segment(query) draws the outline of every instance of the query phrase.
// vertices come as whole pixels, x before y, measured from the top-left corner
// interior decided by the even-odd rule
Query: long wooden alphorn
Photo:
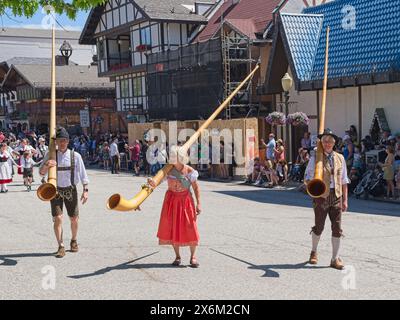
[[[122,211],[127,211],[136,210],[140,206],[167,175],[174,166],[171,164],[167,164],[160,170],[158,172],[152,179],[156,187],[152,188],[147,184],[142,185],[142,190],[131,199],[129,200],[124,198],[119,194],[114,194],[108,199],[107,208],[111,210]],[[185,154],[192,144],[199,138],[202,133],[229,103],[244,85],[248,81],[253,77],[255,73],[260,67],[258,62],[254,69],[213,113],[200,127],[179,150],[180,153]]]
[[[318,138],[317,143],[317,147],[315,159],[315,167],[314,178],[310,181],[308,183],[306,187],[307,193],[313,198],[318,198],[322,196],[326,191],[329,186],[324,183],[323,174],[323,150],[321,141]],[[325,127],[325,121],[326,101],[327,91],[328,73],[329,51],[329,36],[330,28],[328,25],[327,29],[326,40],[326,46],[325,63],[324,72],[323,91],[320,118],[318,134],[323,134]]]
[[[51,99],[50,112],[49,135],[49,160],[56,160],[56,146],[55,142],[56,132],[56,105],[55,68],[55,29],[53,25],[52,34],[52,48],[51,71]],[[50,167],[48,171],[48,178],[47,182],[39,186],[37,190],[37,195],[41,200],[45,201],[49,201],[55,198],[57,194],[57,176],[56,167]]]

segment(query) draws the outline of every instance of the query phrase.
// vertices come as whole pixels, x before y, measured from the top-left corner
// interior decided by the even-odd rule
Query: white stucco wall
[[[363,137],[369,133],[374,113],[376,108],[384,108],[389,125],[393,133],[400,131],[400,82],[393,84],[388,84],[368,86],[362,87],[362,127],[361,134]],[[358,88],[350,87],[349,88],[328,90],[327,95],[327,99],[325,127],[328,127],[335,131],[339,136],[343,136],[345,132],[351,125],[355,125],[359,131]],[[290,101],[295,101],[298,103],[288,111],[290,113],[300,111],[304,112],[310,116],[317,116],[317,104],[316,91],[310,91],[298,92],[292,88],[290,95]],[[318,130],[318,126],[317,119],[311,119],[309,128],[311,133],[315,134]],[[322,89],[320,92],[320,107],[322,103]],[[276,95],[277,101],[280,101],[280,96]]]

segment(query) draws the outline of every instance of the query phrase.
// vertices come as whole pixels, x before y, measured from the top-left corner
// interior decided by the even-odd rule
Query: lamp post
[[[289,96],[290,98],[289,92],[292,87],[293,83],[293,81],[289,74],[290,73],[286,73],[282,79],[281,78],[282,87],[284,91],[285,114],[287,118],[289,112]],[[291,150],[290,146],[291,144],[289,132],[289,127],[290,126],[286,125],[286,148],[286,152],[289,156],[289,160],[291,160]]]
[[[92,122],[91,105],[91,99],[90,97],[86,97],[86,105],[85,109],[87,108],[89,116],[89,132],[91,136],[93,136],[92,127]]]

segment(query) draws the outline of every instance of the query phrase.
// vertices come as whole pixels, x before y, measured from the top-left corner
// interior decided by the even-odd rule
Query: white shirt
[[[119,155],[118,146],[114,141],[110,146],[110,155],[111,157]]]
[[[315,170],[315,156],[312,156],[310,159],[305,172],[305,180],[311,180],[314,178]],[[347,184],[351,182],[349,178],[348,179],[346,163],[343,157],[342,158],[342,169],[343,167],[341,179],[342,181],[342,185]],[[335,188],[335,184],[334,180],[333,175],[331,175],[330,184],[330,188],[333,189]]]
[[[37,155],[42,158],[43,157],[45,156],[48,150],[48,146],[47,146],[43,144],[44,145],[39,145],[36,149]]]
[[[19,164],[23,167],[22,168],[30,169],[31,168],[35,165],[37,165],[37,163],[31,158],[26,159],[26,158],[22,156],[21,159],[21,164]]]
[[[89,180],[86,171],[82,158],[80,154],[74,151],[75,170],[74,179],[74,183],[76,186],[80,182],[83,184],[88,184]],[[57,176],[57,186],[63,188],[71,186],[71,173],[68,169],[67,171],[58,171]],[[68,148],[65,153],[57,152],[57,163],[58,167],[71,167],[71,161],[70,156],[71,152]],[[49,154],[47,153],[43,161],[42,166],[48,161]]]
[[[34,149],[33,147],[29,145],[25,145],[25,146],[20,145],[18,146],[14,149],[14,152],[19,153],[21,152],[19,151],[30,151],[32,154],[32,152]]]

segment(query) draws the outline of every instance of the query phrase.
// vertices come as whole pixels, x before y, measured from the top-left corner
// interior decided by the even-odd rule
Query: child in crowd
[[[27,192],[31,191],[31,187],[33,178],[33,166],[35,165],[39,165],[41,161],[37,163],[32,159],[32,155],[30,151],[25,151],[21,160],[21,166],[23,169],[23,174],[24,184],[27,188]]]
[[[276,171],[280,182],[286,183],[288,180],[288,168],[286,160],[282,159],[283,160],[279,160],[276,167]]]

